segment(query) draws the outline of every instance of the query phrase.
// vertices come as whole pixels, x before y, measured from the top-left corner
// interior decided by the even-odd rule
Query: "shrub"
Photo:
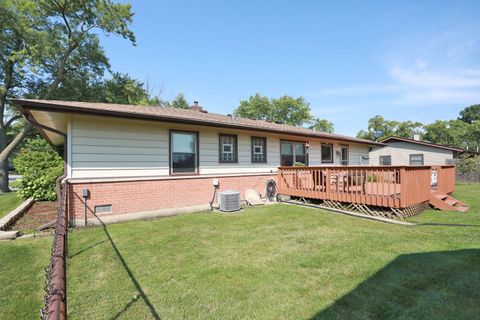
[[[55,184],[57,178],[63,173],[64,167],[63,160],[59,155],[47,142],[42,139],[33,139],[25,144],[14,160],[14,165],[18,173],[23,176],[20,180],[19,193],[22,197],[27,198],[32,197],[37,200],[47,200],[52,201],[56,199]]]
[[[467,182],[469,182],[472,180],[473,176],[479,172],[480,162],[480,156],[469,157],[467,156],[462,156],[460,161],[458,165],[459,172],[466,176]]]

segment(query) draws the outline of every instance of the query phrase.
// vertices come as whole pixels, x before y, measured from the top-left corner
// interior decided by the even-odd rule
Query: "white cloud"
[[[461,70],[449,72],[432,72],[425,68],[419,70],[415,68],[409,69],[397,66],[390,69],[390,74],[393,80],[398,83],[407,88],[465,88],[480,87],[480,75],[479,70],[473,69]]]
[[[415,105],[422,105],[455,103],[459,104],[476,103],[480,102],[480,69],[460,69],[438,70],[432,71],[426,61],[417,58],[410,68],[398,65],[391,67],[389,71],[390,84],[349,86],[320,90],[314,97],[333,97],[366,96],[375,97],[377,95],[382,94],[383,103],[385,103],[385,94],[391,98],[390,102],[394,104]]]

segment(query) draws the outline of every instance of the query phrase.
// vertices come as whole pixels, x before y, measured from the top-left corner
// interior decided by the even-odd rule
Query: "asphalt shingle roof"
[[[19,99],[14,99],[13,103],[27,109],[45,110],[65,112],[96,114],[118,116],[130,118],[137,118],[177,122],[182,122],[243,129],[248,129],[281,133],[346,141],[364,144],[375,145],[383,145],[383,144],[364,139],[331,133],[320,132],[305,128],[278,123],[219,114],[189,109],[168,108],[147,106],[116,104],[84,102],[49,100]]]

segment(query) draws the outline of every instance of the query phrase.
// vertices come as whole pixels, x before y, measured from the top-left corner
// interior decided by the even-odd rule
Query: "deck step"
[[[438,192],[434,194],[435,197],[441,200],[443,200],[449,197],[447,196],[449,195],[442,193]]]
[[[431,193],[431,194],[429,203],[434,207],[441,210],[455,211],[466,212],[469,208],[467,205],[460,201],[447,194],[443,193],[439,191],[435,191]]]
[[[459,204],[459,201],[451,197],[449,197],[447,198],[443,201],[452,206],[455,206],[458,202]]]

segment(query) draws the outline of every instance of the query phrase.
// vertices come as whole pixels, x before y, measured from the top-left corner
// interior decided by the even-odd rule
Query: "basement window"
[[[112,205],[99,205],[94,207],[94,211],[96,214],[105,213],[111,213],[112,211]]]

